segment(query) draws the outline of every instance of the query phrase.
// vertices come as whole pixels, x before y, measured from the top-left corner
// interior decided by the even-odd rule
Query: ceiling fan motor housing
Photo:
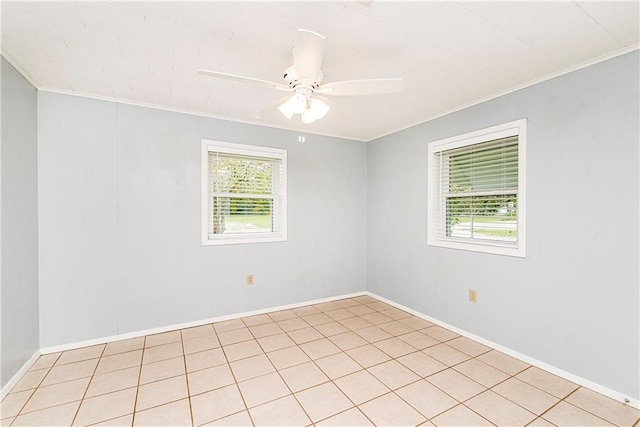
[[[319,71],[314,82],[309,82],[305,79],[299,79],[295,70],[295,67],[292,65],[286,69],[285,69],[283,77],[286,83],[290,88],[297,89],[301,87],[307,87],[313,91],[319,89],[324,77],[322,71]]]

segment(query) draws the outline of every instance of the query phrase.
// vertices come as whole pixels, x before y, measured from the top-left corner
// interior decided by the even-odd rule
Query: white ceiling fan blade
[[[314,83],[319,75],[322,64],[324,49],[325,38],[321,35],[312,31],[303,29],[298,29],[296,45],[293,52],[294,60],[294,69],[299,80],[305,80],[309,83]]]
[[[343,96],[362,95],[379,94],[396,93],[402,91],[403,87],[403,78],[387,78],[385,79],[377,79],[355,80],[333,82],[322,85],[318,92],[327,95]]]
[[[290,87],[279,83],[243,76],[215,71],[203,69],[199,69],[198,73],[202,75],[214,77],[238,82],[252,85],[272,88],[287,91],[291,90]]]

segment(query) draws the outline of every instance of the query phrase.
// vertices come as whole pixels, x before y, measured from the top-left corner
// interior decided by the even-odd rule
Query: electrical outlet
[[[477,302],[477,291],[475,290],[471,290],[470,288],[468,297],[470,302]]]
[[[247,274],[246,279],[246,284],[249,285],[253,285],[254,283],[254,279],[253,274]]]

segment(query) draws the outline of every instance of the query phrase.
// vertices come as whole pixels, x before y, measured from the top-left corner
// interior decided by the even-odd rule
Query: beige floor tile
[[[426,378],[429,382],[445,392],[457,400],[461,402],[466,400],[486,390],[486,388],[456,371],[452,369],[447,369]]]
[[[134,367],[98,375],[94,375],[90,382],[89,387],[86,393],[86,398],[92,397],[137,386],[140,370],[138,367]]]
[[[320,427],[364,427],[375,426],[358,408],[353,408],[340,413],[318,423],[316,425]]]
[[[477,357],[477,359],[506,373],[512,376],[528,368],[530,365],[504,353],[494,350],[492,350]]]
[[[390,391],[387,387],[367,371],[362,370],[335,380],[334,382],[347,397],[353,402],[358,405],[382,395]]]
[[[189,354],[217,348],[221,346],[216,335],[207,335],[199,337],[182,341],[184,352],[185,354]]]
[[[436,325],[423,329],[419,330],[425,334],[433,338],[442,342],[454,339],[460,336],[460,335],[453,332],[447,329],[441,327]]]
[[[322,334],[315,329],[311,327],[307,327],[303,329],[299,329],[292,331],[288,332],[288,334],[295,343],[299,345],[316,340],[324,338]]]
[[[183,354],[182,340],[177,342],[167,344],[163,344],[149,348],[145,348],[143,358],[143,364],[151,363],[177,357],[185,355]]]
[[[378,327],[383,330],[389,333],[393,336],[397,336],[413,332],[413,329],[397,320],[392,321],[387,323],[379,324]]]
[[[336,310],[341,308],[341,306],[336,303],[337,302],[331,301],[329,302],[328,302],[312,305],[316,308],[322,312],[325,313]]]
[[[367,368],[374,365],[390,360],[390,357],[379,349],[371,344],[367,344],[367,345],[359,347],[354,348],[345,352],[363,367]]]
[[[334,301],[339,306],[344,308],[356,306],[362,304],[350,298],[345,298],[347,299],[343,299]]]
[[[394,391],[403,399],[427,418],[431,418],[457,405],[458,402],[425,380],[421,380]]]
[[[30,426],[28,427],[43,426],[49,427],[56,426],[70,426],[81,402],[79,401],[74,402],[20,415],[14,421],[12,426]]]
[[[100,422],[92,425],[92,427],[96,427],[100,426],[107,427],[128,427],[132,426],[134,414],[128,414],[128,415]]]
[[[247,407],[251,408],[291,394],[289,389],[278,373],[273,373],[262,376],[238,383],[239,388]]]
[[[421,350],[426,354],[443,363],[448,366],[453,366],[463,362],[470,359],[471,356],[451,347],[446,344],[438,344],[438,345],[426,348],[427,349]]]
[[[555,425],[541,417],[540,416],[526,426],[528,427],[555,427]]]
[[[430,327],[434,325],[433,323],[419,317],[411,315],[411,316],[401,319],[400,318],[400,322],[416,330],[421,330]]]
[[[16,385],[11,390],[12,393],[33,389],[37,387],[42,381],[47,374],[50,369],[39,369],[41,370],[27,371]]]
[[[191,372],[216,366],[227,363],[224,353],[220,347],[215,349],[209,350],[192,354],[187,354],[185,357],[187,372]]]
[[[426,335],[419,331],[414,331],[412,332],[398,336],[397,338],[409,344],[419,350],[420,350],[440,344],[440,341],[434,339]]]
[[[267,314],[258,314],[260,315],[256,315],[242,318],[243,321],[247,327],[259,325],[268,323],[272,323],[275,321]]]
[[[305,343],[300,345],[300,348],[313,360],[328,356],[332,354],[339,353],[341,350],[334,344],[326,338],[323,338],[318,340]]]
[[[363,338],[353,332],[350,331],[345,333],[333,336],[332,335],[329,339],[341,349],[345,351],[368,344]]]
[[[374,343],[375,346],[380,349],[393,358],[400,357],[417,351],[417,349],[403,341],[402,341],[395,337],[393,337],[388,339],[380,341]]]
[[[316,329],[325,336],[329,337],[349,332],[349,330],[341,324],[335,321],[330,322],[315,326]]]
[[[136,411],[140,411],[167,403],[185,398],[188,396],[186,376],[184,375],[139,386],[136,407]]]
[[[312,326],[316,326],[334,321],[334,319],[333,319],[324,313],[319,313],[310,315],[307,316],[303,316],[302,319],[307,323]]]
[[[389,393],[366,403],[358,407],[376,426],[410,426],[419,424],[427,419],[394,393]]]
[[[267,354],[273,365],[279,370],[304,363],[310,361],[309,357],[298,347],[296,346],[294,347],[289,347],[274,351]]]
[[[507,379],[508,375],[486,364],[475,359],[471,359],[453,367],[454,369],[482,385],[489,388]]]
[[[242,328],[223,332],[219,332],[218,336],[220,343],[224,346],[245,341],[255,339],[248,328]]]
[[[294,318],[298,318],[298,317],[293,311],[289,310],[280,310],[282,311],[271,312],[273,313],[268,313],[269,317],[273,320],[277,322]]]
[[[379,325],[391,322],[393,321],[393,319],[383,314],[378,312],[374,312],[374,313],[367,314],[361,317],[365,320],[373,324],[374,325]]]
[[[612,424],[567,402],[562,401],[541,416],[542,418],[557,426],[570,427],[612,426]]]
[[[354,332],[369,342],[372,343],[384,340],[391,338],[391,335],[383,330],[376,326],[372,326],[357,330]]]
[[[564,398],[579,387],[579,386],[569,381],[533,366],[516,375],[517,378],[530,384],[546,392],[559,398]]]
[[[42,354],[38,359],[30,368],[29,370],[36,370],[40,369],[49,368],[53,366],[62,353],[57,352],[56,353]]]
[[[81,404],[74,422],[73,426],[85,426],[133,413],[136,400],[136,388],[132,388],[94,397],[83,400]]]
[[[99,359],[92,359],[61,365],[57,365],[51,368],[49,372],[42,382],[41,386],[46,386],[58,383],[72,380],[87,377],[91,377],[94,373]]]
[[[194,425],[198,426],[236,413],[246,409],[239,391],[237,385],[233,384],[223,388],[218,389],[192,397],[191,400],[192,413]]]
[[[95,374],[100,374],[122,369],[138,366],[141,366],[143,350],[137,350],[128,352],[116,354],[109,356],[102,357],[98,364]]]
[[[249,357],[258,355],[263,353],[262,349],[256,340],[250,340],[234,344],[224,346],[222,351],[224,351],[228,361],[231,362]]]
[[[139,337],[111,342],[106,344],[106,346],[102,356],[106,356],[143,349],[144,345],[145,337]]]
[[[161,426],[172,426],[177,427],[188,426],[192,426],[191,411],[188,399],[184,399],[142,411],[136,412],[133,425],[142,427]]]
[[[297,345],[291,339],[288,335],[283,333],[257,339],[264,352],[269,352]]]
[[[301,317],[321,313],[321,311],[316,308],[312,306],[302,306],[304,307],[300,307],[292,309],[292,312]]]
[[[629,406],[586,388],[581,387],[565,399],[566,401],[614,424],[621,425],[633,425],[640,417],[640,411],[630,406]]]
[[[487,426],[489,427],[494,425],[463,405],[459,405],[451,409],[450,409],[431,420],[437,427],[452,427],[467,426],[482,427]]]
[[[375,310],[365,305],[357,305],[359,306],[348,307],[347,309],[353,313],[361,317],[376,312]]]
[[[381,313],[395,320],[400,320],[405,318],[412,317],[412,315],[411,314],[397,308],[392,308],[387,310],[381,311]]]
[[[287,396],[276,400],[250,409],[251,416],[256,426],[305,426],[311,423],[309,418],[297,401],[293,396]]]
[[[420,379],[419,376],[395,360],[391,360],[384,363],[368,368],[368,371],[389,388],[392,390],[399,388],[416,381]]]
[[[376,301],[368,303],[367,304],[369,307],[377,311],[381,312],[385,311],[396,308],[384,302],[376,300]]]
[[[296,398],[314,423],[315,422],[327,418],[354,406],[345,395],[332,383],[325,383],[300,392],[296,393]]]
[[[242,381],[276,371],[275,369],[265,354],[260,354],[262,355],[255,356],[230,363],[234,376],[238,382]]]
[[[446,365],[421,352],[415,352],[399,358],[396,360],[417,374],[422,377],[426,377],[448,368]]]
[[[188,384],[189,392],[191,396],[226,386],[227,386],[236,382],[231,372],[229,365],[224,364],[213,367],[189,373],[188,376]]]
[[[278,321],[277,324],[283,331],[288,332],[308,328],[311,326],[300,318],[296,316],[296,317],[284,320]]]
[[[60,383],[45,387],[39,387],[33,394],[23,409],[23,412],[30,412],[76,401],[81,400],[89,384],[90,377]]]
[[[326,312],[325,314],[326,314],[333,319],[337,321],[343,320],[349,318],[355,317],[356,315],[348,310],[344,308],[338,308],[338,309]]]
[[[14,422],[15,418],[16,417],[10,417],[8,418],[0,418],[0,426],[5,427],[5,426],[8,427]]]
[[[495,386],[492,390],[517,404],[534,413],[540,415],[558,402],[559,399],[528,384],[515,378],[511,378]]]
[[[316,360],[315,362],[329,378],[336,379],[363,369],[362,367],[346,354],[342,352]]]
[[[160,380],[186,374],[184,357],[177,357],[152,363],[143,364],[140,376],[140,384],[144,384]]]
[[[532,413],[515,404],[490,390],[489,390],[465,402],[465,405],[477,413],[495,424],[503,426],[523,426],[534,420],[537,417]]]
[[[329,378],[312,362],[309,362],[279,371],[284,380],[293,392],[297,392],[329,381]]]
[[[207,324],[199,326],[188,328],[180,330],[181,336],[183,341],[209,336],[211,336],[216,334],[212,324]]]
[[[238,329],[246,328],[246,326],[242,319],[233,319],[227,321],[219,322],[212,324],[215,330],[219,335],[221,332],[225,332]]]
[[[9,393],[2,401],[0,404],[0,413],[1,418],[13,417],[17,415],[25,405],[34,392],[34,389],[24,391],[14,392]]]
[[[63,352],[60,356],[55,363],[55,366],[83,361],[91,359],[99,358],[102,354],[106,344],[101,344],[93,346],[80,348]]]
[[[447,342],[447,345],[473,357],[476,357],[484,353],[486,353],[492,350],[491,348],[477,342],[468,338],[462,336],[451,340]]]
[[[249,415],[248,411],[245,410],[232,415],[230,415],[212,422],[204,424],[204,426],[209,426],[232,427],[245,427],[254,425]]]
[[[178,329],[174,331],[172,331],[151,335],[147,335],[145,341],[145,347],[151,347],[168,344],[181,341],[182,339],[181,333]]]
[[[260,338],[280,334],[284,332],[276,323],[273,322],[254,326],[250,326],[249,329],[251,333],[255,338]]]
[[[350,330],[355,331],[369,327],[374,326],[360,317],[350,317],[352,318],[347,318],[339,321],[341,324]]]

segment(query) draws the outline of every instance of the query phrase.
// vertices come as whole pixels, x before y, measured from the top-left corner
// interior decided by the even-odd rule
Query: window
[[[428,245],[481,252],[525,257],[525,141],[526,119],[494,127],[431,143],[428,147]]]
[[[286,150],[271,148],[204,140],[202,140],[202,207],[203,211],[202,232],[202,245],[210,245],[267,242],[287,241],[287,210],[286,203],[287,181],[286,175],[287,155]]]

